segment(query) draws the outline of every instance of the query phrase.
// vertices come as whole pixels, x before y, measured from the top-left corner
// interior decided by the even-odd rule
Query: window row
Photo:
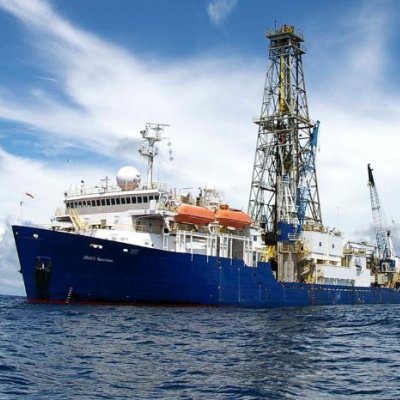
[[[159,201],[159,196],[157,193],[156,195],[124,197],[115,197],[98,199],[78,201],[70,201],[66,202],[66,208],[75,208],[92,207],[111,206],[116,205],[137,204],[148,203],[152,200]]]

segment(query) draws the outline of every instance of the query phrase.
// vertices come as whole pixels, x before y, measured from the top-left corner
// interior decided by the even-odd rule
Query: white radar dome
[[[117,176],[116,178],[118,186],[123,190],[132,190],[138,187],[140,183],[140,173],[135,167],[129,166],[125,166],[121,168],[120,168],[118,172],[117,171]]]

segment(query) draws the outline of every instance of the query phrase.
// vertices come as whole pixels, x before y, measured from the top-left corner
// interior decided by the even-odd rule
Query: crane
[[[299,167],[299,186],[297,190],[298,198],[297,196],[298,216],[299,222],[301,226],[304,224],[306,215],[307,207],[312,203],[316,201],[313,198],[313,193],[315,188],[311,188],[310,185],[311,185],[310,178],[316,173],[315,168],[315,156],[317,146],[319,129],[320,121],[317,121],[312,130],[310,137],[310,142],[308,148],[304,153],[305,154],[303,163]]]
[[[371,205],[374,225],[376,234],[377,248],[380,270],[382,272],[396,272],[396,259],[391,235],[391,231],[388,227],[387,221],[380,201],[373,174],[373,170],[370,164],[368,164],[368,184],[370,192]]]

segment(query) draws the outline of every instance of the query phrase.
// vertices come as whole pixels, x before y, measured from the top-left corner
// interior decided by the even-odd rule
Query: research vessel
[[[254,121],[259,127],[247,210],[236,209],[216,188],[204,187],[195,193],[170,188],[153,179],[153,163],[157,155],[157,146],[164,138],[165,125],[148,123],[141,132],[143,145],[138,151],[147,161],[146,180],[134,166],[125,166],[118,171],[115,185],[107,179],[92,188],[84,183],[64,194],[65,209],[57,211],[49,227],[14,225],[13,230],[28,302],[64,303],[169,304],[268,307],[348,304],[400,303],[399,270],[388,230],[382,218],[381,208],[371,166],[368,171],[372,210],[377,231],[377,243],[346,241],[341,232],[324,226],[322,221],[315,163],[319,124],[309,118],[302,61],[304,51],[302,34],[292,26],[284,25],[267,32],[269,42],[268,65],[261,114]]]

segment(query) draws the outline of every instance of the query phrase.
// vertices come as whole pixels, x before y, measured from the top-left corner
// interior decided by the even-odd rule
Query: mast
[[[139,150],[139,152],[143,157],[147,159],[147,184],[150,189],[153,184],[153,162],[158,153],[158,149],[155,144],[165,139],[162,135],[165,127],[170,126],[165,124],[151,123],[146,123],[145,129],[140,132],[144,140],[144,142]]]
[[[267,243],[275,244],[277,240],[278,223],[290,224],[296,230],[306,223],[321,225],[322,221],[315,163],[315,159],[319,122],[315,123],[310,120],[308,108],[302,60],[302,55],[306,53],[302,45],[304,36],[292,26],[285,25],[267,32],[266,36],[270,41],[267,71],[260,117],[254,121],[258,126],[258,134],[249,200],[248,211],[254,221],[265,230]]]

